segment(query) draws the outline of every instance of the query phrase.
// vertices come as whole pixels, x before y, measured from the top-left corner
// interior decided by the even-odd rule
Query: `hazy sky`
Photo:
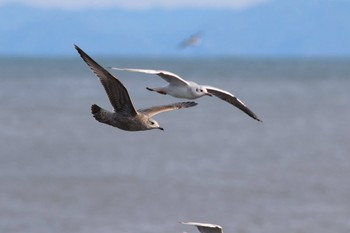
[[[227,8],[240,9],[245,8],[273,0],[97,0],[99,1],[93,0],[0,0],[0,6],[6,4],[21,4],[33,6],[44,7],[54,7],[68,9],[73,9],[91,7],[109,7],[116,6],[126,8],[139,9],[157,7],[173,8],[184,7],[194,7]]]
[[[323,56],[350,56],[350,0],[0,0],[0,56],[65,56],[73,53],[72,44],[76,43],[87,48],[92,52],[102,54],[149,56],[169,56],[183,54],[202,56],[306,56],[310,57]],[[177,46],[179,42],[198,31],[203,32],[202,43],[198,46],[190,49],[179,51]]]

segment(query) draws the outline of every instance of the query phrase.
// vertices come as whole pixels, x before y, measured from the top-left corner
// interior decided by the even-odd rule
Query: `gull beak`
[[[208,92],[206,92],[205,95],[212,97],[212,94]]]
[[[157,128],[161,130],[164,131],[164,128],[160,127]]]

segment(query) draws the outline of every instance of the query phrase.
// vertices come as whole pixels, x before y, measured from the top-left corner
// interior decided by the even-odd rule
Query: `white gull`
[[[179,76],[175,74],[168,71],[160,70],[142,69],[126,68],[108,67],[115,70],[126,71],[137,72],[156,75],[160,76],[162,79],[169,83],[169,85],[163,87],[159,87],[151,88],[147,87],[147,89],[151,91],[155,91],[161,94],[167,94],[177,98],[190,99],[196,99],[205,95],[211,96],[213,95],[233,105],[241,110],[247,114],[254,119],[261,122],[257,115],[250,110],[243,102],[231,93],[227,91],[214,87],[206,85],[200,85],[194,82],[185,80]]]
[[[206,223],[192,222],[180,222],[183,224],[187,225],[191,225],[196,226],[201,233],[223,233],[222,227],[218,225]]]

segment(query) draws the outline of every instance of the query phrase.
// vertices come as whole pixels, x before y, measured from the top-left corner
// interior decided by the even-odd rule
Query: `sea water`
[[[238,109],[215,97],[200,98],[196,107],[163,113],[154,117],[166,131],[126,132],[95,121],[90,112],[90,106],[95,103],[104,108],[112,109],[101,83],[80,58],[62,59],[0,59],[0,232],[12,233],[88,233],[92,232],[155,233],[197,233],[194,227],[182,225],[178,221],[208,222],[222,225],[225,232],[256,233],[285,233],[289,232],[346,233],[350,231],[350,60],[312,59],[129,59],[113,59],[95,58],[103,67],[112,66],[169,70],[187,79],[227,90],[242,100],[264,123],[257,122]],[[177,102],[182,100],[148,91],[144,88],[167,85],[159,76],[111,71],[127,88],[136,109]]]

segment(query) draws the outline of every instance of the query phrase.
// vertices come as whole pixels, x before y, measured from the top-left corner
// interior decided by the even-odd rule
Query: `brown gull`
[[[211,96],[213,95],[229,103],[238,108],[257,121],[261,121],[254,112],[253,112],[239,99],[231,93],[221,89],[214,87],[206,85],[200,85],[194,82],[185,80],[179,76],[175,74],[168,71],[161,70],[141,69],[126,68],[108,67],[115,70],[137,72],[157,75],[170,84],[164,87],[159,87],[151,88],[147,87],[147,89],[151,91],[155,91],[161,94],[167,94],[177,98],[192,99],[196,99],[206,95]]]
[[[75,44],[76,49],[82,58],[97,76],[102,84],[109,98],[110,102],[114,109],[114,112],[109,111],[102,108],[95,104],[91,105],[91,111],[95,119],[100,122],[128,131],[138,131],[155,129],[159,129],[163,130],[156,121],[151,118],[153,116],[162,112],[195,106],[198,103],[192,102],[183,102],[160,106],[156,106],[139,110],[135,110],[127,90],[122,83],[105,69],[97,63]]]

